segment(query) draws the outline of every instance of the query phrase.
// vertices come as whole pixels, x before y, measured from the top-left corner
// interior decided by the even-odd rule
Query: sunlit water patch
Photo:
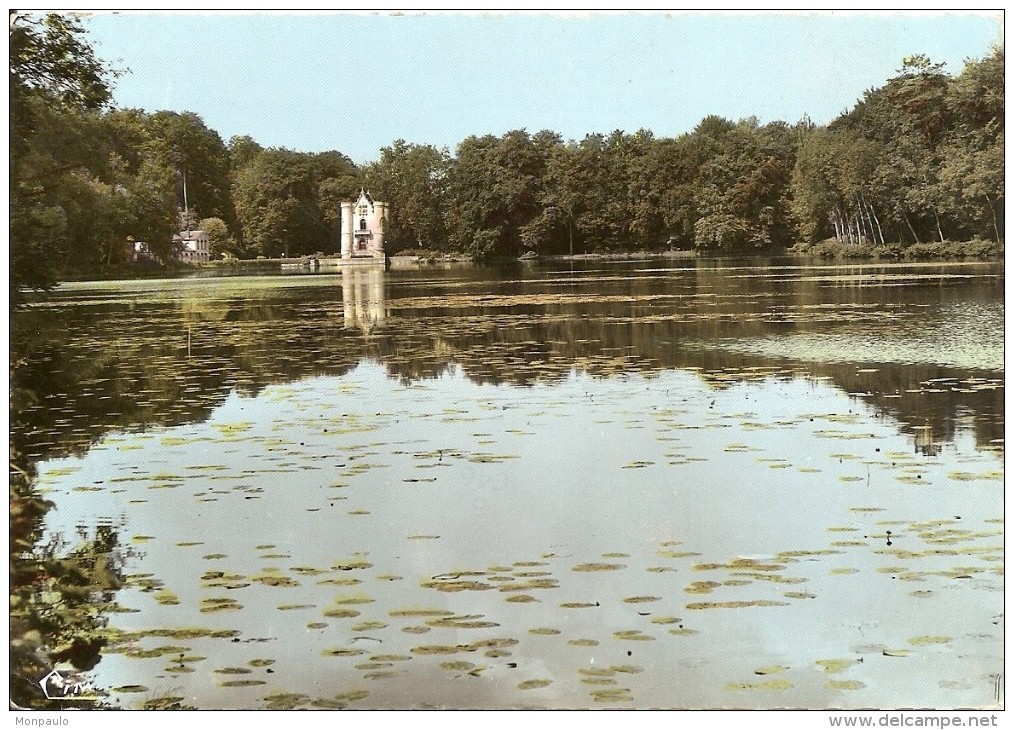
[[[695,343],[698,347],[777,358],[822,362],[930,364],[999,372],[1004,371],[1004,310],[1002,302],[963,302],[959,305],[926,308],[912,322],[898,321],[896,327],[887,328],[881,323],[868,324],[858,323],[827,331],[813,332],[792,332],[759,336],[714,339]]]

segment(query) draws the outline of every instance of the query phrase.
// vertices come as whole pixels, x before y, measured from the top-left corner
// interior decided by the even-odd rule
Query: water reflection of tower
[[[379,266],[347,266],[342,269],[343,312],[345,329],[361,328],[368,335],[386,316],[385,271]]]
[[[933,430],[931,425],[915,427],[914,449],[916,453],[921,453],[927,456],[936,456],[940,454],[941,450],[941,445],[933,440]]]

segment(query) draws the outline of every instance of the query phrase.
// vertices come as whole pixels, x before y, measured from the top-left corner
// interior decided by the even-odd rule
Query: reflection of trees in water
[[[958,427],[971,427],[980,445],[1003,436],[1002,390],[963,392],[945,386],[932,393],[921,384],[940,378],[964,379],[976,374],[935,365],[855,364],[803,362],[693,347],[716,336],[739,337],[823,327],[826,323],[779,322],[742,313],[761,305],[770,313],[783,288],[795,303],[830,296],[804,286],[745,277],[739,285],[727,275],[696,272],[676,289],[696,295],[673,302],[591,302],[523,303],[511,306],[411,307],[385,296],[383,271],[362,270],[339,305],[335,289],[323,288],[296,303],[275,292],[239,297],[145,305],[134,310],[71,307],[59,317],[31,311],[15,319],[18,331],[37,333],[18,376],[19,385],[37,396],[24,410],[25,444],[33,460],[84,449],[108,431],[170,426],[205,420],[231,391],[253,395],[268,385],[319,375],[342,375],[366,357],[381,361],[393,378],[412,380],[437,377],[458,366],[472,381],[521,385],[561,380],[574,369],[602,377],[624,372],[650,372],[665,368],[697,368],[713,387],[757,376],[750,368],[771,368],[786,375],[826,377],[843,391],[859,395],[878,412],[895,417],[909,433],[929,425],[936,441],[951,441]],[[667,282],[636,283],[617,278],[595,288],[606,295],[635,294],[675,288]],[[523,294],[517,282],[499,282],[492,297]],[[883,298],[899,300],[916,296],[892,291]],[[361,308],[367,331],[358,320]]]
[[[114,605],[114,597],[123,580],[118,533],[111,525],[98,525],[93,536],[83,535],[81,543],[70,549],[56,538],[43,540],[43,520],[53,504],[43,498],[36,487],[17,437],[12,435],[10,470],[9,564],[10,700],[16,707],[57,709],[68,706],[96,706],[92,701],[48,700],[39,682],[57,666],[86,672],[97,665],[107,640],[104,633],[108,612]],[[17,420],[12,410],[12,425]]]

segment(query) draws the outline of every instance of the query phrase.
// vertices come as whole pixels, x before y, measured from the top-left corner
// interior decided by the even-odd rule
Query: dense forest
[[[693,131],[674,138],[657,138],[651,131],[591,133],[581,140],[565,140],[552,130],[466,137],[454,151],[398,140],[381,150],[377,161],[359,166],[339,151],[311,153],[262,146],[246,135],[225,141],[196,114],[113,108],[111,88],[118,73],[95,55],[83,28],[70,15],[18,16],[10,33],[10,178],[11,288],[47,286],[62,275],[122,271],[129,263],[134,241],[145,241],[163,262],[172,259],[172,233],[197,226],[209,231],[212,258],[296,256],[337,251],[340,202],[353,198],[362,186],[392,205],[387,250],[425,249],[486,259],[527,253],[552,254],[679,248],[722,254],[746,254],[835,239],[840,246],[899,248],[933,242],[1004,239],[1004,53],[1001,47],[953,75],[921,54],[902,59],[898,73],[827,125],[705,117]]]

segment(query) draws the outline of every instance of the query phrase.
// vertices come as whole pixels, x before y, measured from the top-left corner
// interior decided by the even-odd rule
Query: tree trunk
[[[986,201],[991,213],[994,230],[996,234],[996,242],[998,243],[1002,240],[999,232],[997,219],[995,207],[989,196],[985,196]]]
[[[854,203],[857,213],[857,219],[861,227],[861,232],[860,241],[862,242],[865,237],[867,244],[871,238],[870,231],[871,227],[860,200],[858,194],[854,194]]]
[[[848,245],[852,243],[851,238],[851,233],[848,220],[841,208],[836,208],[836,218],[840,231],[841,239],[844,244]]]
[[[867,206],[870,214],[875,222],[877,234],[878,234],[880,243],[883,246],[885,242],[881,226],[878,218],[872,205],[867,200],[866,202]],[[864,199],[865,202],[865,196]]]
[[[912,235],[915,243],[920,243],[919,239],[908,217],[907,212],[903,212],[903,216],[906,223]]]
[[[857,205],[862,212],[865,220],[866,228],[868,232],[868,241],[873,244],[877,244],[878,242],[875,229],[866,204],[864,196],[861,193],[857,195]]]
[[[941,244],[942,242],[943,244],[945,240],[943,235],[939,218],[936,210],[934,206],[933,212]]]

